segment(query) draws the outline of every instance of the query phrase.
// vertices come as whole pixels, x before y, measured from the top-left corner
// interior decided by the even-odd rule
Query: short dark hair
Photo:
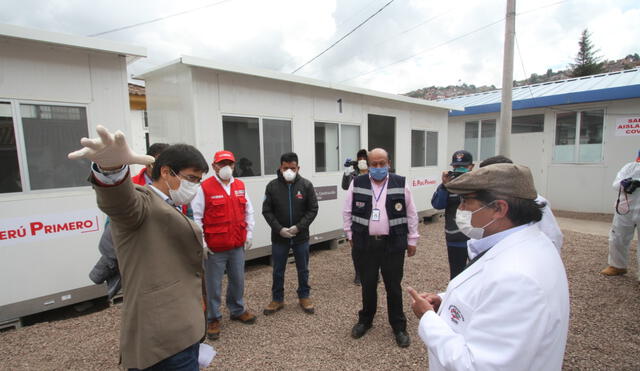
[[[187,144],[175,144],[169,146],[163,151],[159,155],[154,164],[152,174],[152,178],[154,181],[160,178],[161,170],[162,166],[169,166],[177,175],[182,169],[193,168],[196,170],[202,171],[205,173],[209,171],[209,167],[205,159],[199,150],[192,146]]]
[[[366,149],[362,149],[358,151],[357,154],[356,158],[368,158],[368,151]]]
[[[288,163],[292,162],[296,162],[297,165],[298,163],[298,157],[296,153],[292,152],[288,152],[281,155],[280,162],[280,164],[287,162]]]
[[[539,222],[542,217],[542,209],[547,205],[544,203],[539,203],[534,200],[503,196],[498,195],[491,192],[481,190],[477,192],[476,199],[486,204],[490,203],[497,200],[502,200],[506,201],[509,207],[507,214],[507,218],[516,226],[524,225],[533,222]]]
[[[513,161],[507,157],[505,156],[499,155],[495,155],[497,156],[490,157],[481,162],[479,165],[480,168],[490,165],[502,163],[513,163]]]
[[[162,152],[170,146],[168,143],[153,143],[148,149],[146,154],[150,156],[156,157]]]

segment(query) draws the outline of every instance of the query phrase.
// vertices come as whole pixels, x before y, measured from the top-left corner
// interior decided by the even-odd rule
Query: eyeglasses
[[[171,169],[173,176],[177,176],[190,182],[196,184],[200,184],[202,180],[202,178],[190,174],[186,175],[183,175],[179,173],[177,174]]]

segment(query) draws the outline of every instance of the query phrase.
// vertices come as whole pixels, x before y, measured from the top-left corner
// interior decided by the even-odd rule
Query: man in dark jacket
[[[472,170],[473,166],[474,168],[472,154],[464,150],[459,150],[454,153],[452,157],[452,161],[450,165],[454,169],[451,171],[444,171],[442,175],[442,184],[439,185],[432,197],[431,204],[436,209],[445,209],[445,233],[450,271],[450,279],[452,279],[464,270],[468,260],[467,245],[468,237],[459,230],[455,220],[457,209],[460,203],[460,199],[459,195],[448,192],[445,186],[448,182],[460,175]]]
[[[298,156],[294,153],[286,153],[281,156],[281,165],[277,172],[277,179],[272,180],[266,187],[262,211],[264,217],[271,228],[273,272],[272,295],[272,300],[263,311],[266,316],[272,314],[284,307],[284,278],[289,249],[293,250],[298,276],[298,288],[297,292],[300,305],[305,312],[310,314],[314,314],[314,307],[310,298],[310,287],[308,283],[309,241],[309,227],[317,215],[318,205],[314,188],[311,182],[299,175]]]

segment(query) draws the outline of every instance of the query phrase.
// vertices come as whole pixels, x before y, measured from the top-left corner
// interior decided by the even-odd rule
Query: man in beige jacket
[[[202,305],[202,259],[201,230],[195,223],[183,215],[176,207],[190,202],[196,192],[203,174],[209,170],[203,155],[193,146],[181,144],[170,146],[156,159],[152,175],[152,184],[143,187],[132,184],[127,165],[134,164],[148,165],[154,161],[153,157],[136,155],[128,146],[121,131],[113,134],[98,125],[99,139],[81,139],[82,149],[69,154],[70,159],[86,158],[93,161],[91,179],[96,193],[98,207],[111,218],[112,234],[122,276],[124,297],[120,341],[121,362],[123,367],[130,369],[147,369],[198,370],[198,357],[199,343],[205,333],[205,320]]]

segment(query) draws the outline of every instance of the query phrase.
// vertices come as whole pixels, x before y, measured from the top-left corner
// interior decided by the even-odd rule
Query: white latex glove
[[[294,236],[295,235],[291,234],[288,228],[284,228],[284,226],[280,231],[279,233],[282,237],[287,238],[293,238]]]
[[[100,138],[91,139],[84,137],[80,140],[80,144],[84,147],[82,149],[69,153],[68,158],[72,160],[85,158],[95,163],[102,169],[119,167],[123,165],[138,164],[146,166],[154,162],[154,157],[146,155],[137,155],[127,144],[124,134],[119,130],[114,133],[110,133],[105,127],[98,125],[95,129]]]
[[[250,249],[252,245],[252,241],[251,239],[247,239],[244,244],[244,249],[245,251]]]
[[[293,235],[293,236],[297,235],[299,231],[298,227],[294,225],[295,226],[293,226],[289,228],[288,229],[289,233]]]

